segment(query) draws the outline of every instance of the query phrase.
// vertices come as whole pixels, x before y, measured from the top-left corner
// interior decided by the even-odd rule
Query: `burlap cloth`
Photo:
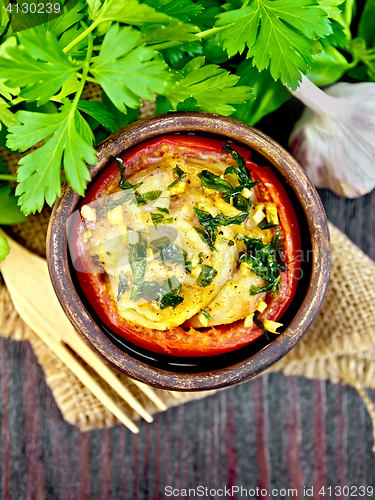
[[[332,275],[324,305],[309,330],[295,348],[268,371],[280,371],[286,375],[295,375],[347,384],[356,388],[364,400],[375,427],[375,409],[366,392],[366,388],[375,389],[375,263],[358,248],[337,228],[330,224],[332,251]],[[45,373],[47,382],[65,419],[83,430],[110,426],[118,423],[117,419],[107,410],[101,404],[43,343],[20,318],[15,310],[5,286],[0,289],[0,334],[15,340],[29,340]],[[13,235],[20,243],[41,256],[45,256],[45,238],[50,212],[49,208],[45,206],[41,214],[30,216],[26,222],[11,227]],[[169,392],[159,390],[158,394],[169,407],[194,399],[205,397],[210,392],[200,393],[181,393],[175,396]],[[139,390],[134,384],[128,383],[129,388],[141,401],[152,414],[158,410]],[[11,172],[15,171],[20,155],[14,155],[0,148],[0,153]],[[83,97],[96,100],[100,95],[100,89],[92,84]],[[151,115],[153,103],[146,103],[141,110],[141,116]],[[113,390],[112,397],[120,403],[120,399]],[[126,383],[126,377],[120,376]]]

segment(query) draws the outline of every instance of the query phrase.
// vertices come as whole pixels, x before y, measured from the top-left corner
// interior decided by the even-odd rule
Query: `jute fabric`
[[[330,223],[332,250],[332,273],[327,295],[322,308],[309,330],[293,350],[268,370],[281,372],[288,376],[295,375],[347,384],[356,388],[364,400],[375,427],[375,409],[366,392],[367,387],[375,390],[375,263],[358,248],[338,229]],[[0,334],[15,340],[27,340],[31,343],[58,405],[65,419],[83,430],[110,426],[118,423],[116,418],[98,401],[29,328],[17,314],[5,286],[0,289]],[[11,227],[12,236],[30,250],[45,257],[45,238],[51,209],[46,206],[40,214],[30,216],[26,222]],[[211,392],[197,393],[181,393],[174,395],[160,389],[159,394],[169,407],[191,400],[207,396]],[[119,376],[152,414],[158,409],[124,376]],[[21,155],[16,155],[0,148],[0,153],[11,172],[15,172]],[[100,86],[90,85],[85,91],[84,99],[100,100]],[[145,102],[141,109],[140,117],[149,116],[153,113],[154,102]],[[113,398],[121,405],[119,397],[112,391]]]

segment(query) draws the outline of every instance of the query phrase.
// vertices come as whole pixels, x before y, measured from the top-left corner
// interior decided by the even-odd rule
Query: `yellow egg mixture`
[[[254,238],[260,238],[264,244],[270,243],[273,233],[271,229],[259,229],[258,224],[264,219],[274,222],[277,218],[277,207],[271,203],[258,203],[254,189],[243,188],[240,194],[252,204],[247,214],[234,207],[230,198],[225,201],[222,192],[204,187],[198,174],[208,171],[235,186],[239,185],[237,176],[231,174],[223,175],[230,162],[225,154],[185,154],[182,148],[180,152],[164,144],[164,155],[150,166],[126,179],[133,185],[140,184],[136,189],[119,190],[110,196],[99,199],[81,208],[81,214],[85,221],[83,237],[85,252],[89,253],[106,277],[108,292],[117,303],[118,313],[128,321],[143,327],[161,330],[167,330],[181,325],[195,328],[226,324],[245,318],[245,326],[251,326],[253,314],[257,310],[263,312],[267,305],[264,301],[266,292],[249,295],[249,286],[263,287],[267,282],[251,270],[246,263],[239,263],[239,256],[246,246],[234,236],[239,233]],[[199,222],[194,207],[210,219],[221,215],[230,218],[242,216],[243,222],[217,226],[215,242],[207,242],[206,227]]]

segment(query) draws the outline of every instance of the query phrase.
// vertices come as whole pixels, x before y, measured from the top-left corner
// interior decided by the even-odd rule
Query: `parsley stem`
[[[92,32],[101,21],[102,20],[98,18],[94,23],[89,26],[77,37],[63,49],[63,52],[66,53],[73,47]]]
[[[233,25],[235,23],[231,23],[231,24],[223,26],[218,27],[214,27],[205,31],[203,31],[195,35],[200,38],[205,38],[217,33]]]
[[[88,74],[90,62],[91,57],[93,48],[93,38],[91,34],[89,34],[88,41],[88,47],[86,57],[83,68],[83,70],[81,78],[80,86],[75,96],[74,100],[72,104],[72,107],[76,107],[83,91],[85,83],[88,78]]]
[[[89,81],[94,83],[98,83],[96,79],[94,77],[86,76],[86,81]],[[83,75],[80,73],[76,73],[77,77],[81,80]]]
[[[0,181],[17,181],[17,176],[13,175],[5,174],[0,174]]]
[[[244,8],[248,5],[249,1],[250,0],[245,0],[241,8]]]
[[[196,37],[200,39],[208,37],[216,33],[221,31],[226,28],[233,25],[235,23],[232,23],[232,24],[219,27],[214,27],[205,31],[200,32],[195,34]],[[155,50],[161,50],[174,47],[182,44],[186,42],[178,41],[169,41],[167,42],[163,42],[156,44],[150,45],[150,49],[151,48]]]

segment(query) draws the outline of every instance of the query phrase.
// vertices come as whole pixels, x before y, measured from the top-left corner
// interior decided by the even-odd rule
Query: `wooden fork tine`
[[[54,352],[59,357],[57,346],[65,343],[102,377],[139,415],[149,422],[154,421],[151,415],[121,382],[115,374],[87,345],[75,330],[65,315],[56,297],[51,284],[45,260],[30,253],[7,236],[11,248],[11,252],[5,261],[0,265],[11,296],[16,308],[27,324],[47,343],[50,336],[57,342]],[[39,278],[37,283],[27,275],[27,269],[31,269]],[[37,287],[38,302],[32,301]],[[22,295],[19,290],[23,291]]]
[[[33,331],[36,327],[38,331],[38,335],[41,339],[72,372],[105,407],[111,412],[130,430],[134,433],[138,433],[139,429],[130,418],[113,400],[103,389],[85,368],[79,362],[65,346],[48,333],[48,325],[45,325],[43,319],[39,318],[39,325],[33,325],[28,310],[31,306],[30,303],[14,293],[13,284],[6,280],[8,289],[15,307],[24,320],[24,314],[27,319],[28,324]]]
[[[92,351],[79,335],[72,327],[73,332],[69,332],[66,342],[77,354],[109,384],[125,402],[139,414],[143,418],[149,423],[153,422],[153,417],[132,394],[116,375],[114,371],[109,367],[105,363],[101,358]]]
[[[162,411],[166,411],[167,407],[163,400],[158,396],[153,388],[143,383],[133,379],[130,379],[158,408]]]

